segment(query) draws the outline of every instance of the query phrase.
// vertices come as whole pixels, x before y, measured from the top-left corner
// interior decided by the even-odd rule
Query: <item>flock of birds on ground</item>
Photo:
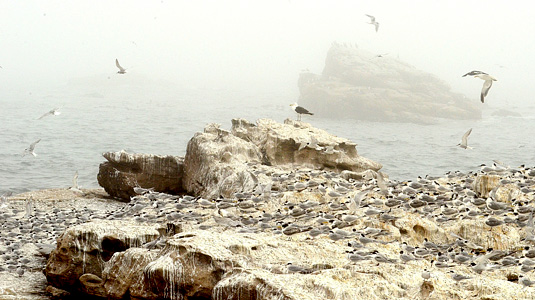
[[[400,264],[409,264],[413,261],[428,261],[428,267],[422,271],[422,278],[427,281],[435,269],[446,269],[461,265],[467,266],[473,273],[469,275],[452,272],[451,277],[454,281],[468,280],[484,272],[506,269],[510,272],[504,280],[516,281],[526,287],[535,284],[524,275],[535,271],[535,228],[530,200],[535,194],[535,168],[510,168],[496,163],[492,166],[482,166],[480,171],[475,173],[452,172],[441,178],[429,176],[412,181],[391,181],[371,170],[360,180],[351,179],[335,172],[305,169],[286,173],[269,173],[271,184],[258,184],[253,191],[236,193],[230,198],[206,199],[185,195],[171,195],[142,188],[135,188],[136,196],[132,197],[130,202],[118,208],[103,210],[71,207],[47,209],[38,209],[31,197],[15,209],[14,202],[7,202],[8,195],[1,195],[0,229],[9,233],[0,237],[2,266],[0,271],[16,271],[21,277],[26,269],[33,268],[21,249],[25,244],[33,243],[42,254],[46,255],[55,248],[55,240],[67,227],[97,219],[110,220],[130,219],[137,222],[154,223],[176,222],[193,224],[203,231],[218,226],[244,233],[268,232],[283,236],[306,235],[306,239],[327,238],[344,246],[348,263],[355,264],[366,262]],[[466,238],[451,233],[451,243],[442,244],[426,239],[420,244],[412,245],[403,240],[404,230],[396,225],[396,220],[405,217],[409,212],[443,225],[452,224],[466,219],[481,220],[491,231],[500,226],[514,226],[526,233],[518,248],[505,250],[485,248]],[[488,198],[481,198],[473,189],[475,177],[489,174],[500,175],[500,185],[512,184],[518,187],[525,198],[511,199],[509,203],[495,201],[496,189],[490,192]],[[400,254],[393,258],[376,249],[378,244],[398,244]],[[287,272],[311,273],[315,271],[312,267],[288,263]],[[166,245],[163,236],[140,247],[157,248]],[[309,199],[303,202],[288,201],[294,193],[305,194]],[[397,240],[389,229],[396,227],[401,234]],[[256,176],[267,171],[253,167],[252,173]]]
[[[81,208],[71,207],[54,207],[54,203],[35,202],[31,197],[22,202],[18,201],[6,201],[12,194],[8,192],[0,196],[0,229],[3,233],[0,237],[0,272],[6,271],[21,276],[27,271],[42,271],[44,260],[56,246],[56,240],[65,230],[71,226],[87,222],[95,218],[99,218],[99,211],[85,207]],[[36,260],[32,252],[37,253],[44,258]],[[28,252],[32,247],[34,251]]]
[[[206,199],[189,196],[173,196],[148,189],[136,188],[137,195],[125,208],[112,215],[118,217],[133,215],[135,221],[193,222],[203,229],[219,226],[245,233],[268,232],[282,236],[307,235],[311,239],[326,237],[337,243],[347,244],[346,254],[349,263],[373,262],[406,264],[413,261],[426,260],[430,266],[422,272],[423,279],[427,281],[434,268],[445,269],[466,264],[475,274],[470,276],[451,271],[451,278],[456,281],[471,279],[476,274],[509,268],[518,270],[520,275],[504,278],[528,287],[535,283],[523,275],[535,270],[535,227],[533,217],[533,208],[528,201],[512,199],[510,204],[494,200],[496,189],[491,191],[488,198],[480,198],[472,187],[477,176],[495,174],[501,177],[501,185],[515,184],[528,199],[535,195],[535,169],[522,167],[510,168],[496,163],[492,166],[482,166],[480,172],[474,173],[451,172],[445,178],[429,177],[407,182],[391,181],[385,179],[378,173],[371,171],[361,180],[347,179],[335,172],[312,170],[299,170],[289,173],[270,174],[272,184],[259,184],[251,193],[235,193],[233,198]],[[442,224],[452,224],[465,219],[482,220],[491,232],[497,226],[516,226],[524,229],[525,235],[519,248],[507,250],[496,250],[478,245],[468,239],[451,233],[452,243],[441,244],[425,239],[421,245],[410,245],[404,241],[395,239],[390,231],[379,224],[384,223],[397,227],[395,221],[405,216],[409,212]],[[395,243],[399,245],[399,257],[389,257],[376,249],[374,245]],[[284,196],[289,193],[304,193],[312,198],[302,202],[289,202]],[[296,265],[288,263],[288,272],[310,273],[314,271],[313,267]],[[151,243],[151,247],[166,244],[160,239]],[[258,169],[252,173],[257,175],[265,171]],[[399,228],[403,240],[403,228]]]

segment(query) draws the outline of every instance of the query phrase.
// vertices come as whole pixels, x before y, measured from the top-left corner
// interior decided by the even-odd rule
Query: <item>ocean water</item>
[[[25,93],[15,92],[3,96],[0,101],[0,192],[9,191],[16,193],[39,189],[69,187],[75,172],[79,173],[78,184],[84,188],[98,188],[97,177],[99,163],[104,161],[102,152],[125,150],[132,152],[165,155],[185,155],[187,143],[194,133],[200,131],[209,123],[219,123],[223,128],[230,129],[232,118],[243,118],[252,121],[262,118],[269,118],[282,122],[287,118],[296,118],[289,104],[295,101],[295,91],[267,92],[220,90],[197,88],[178,88],[171,91],[145,89],[133,90],[132,86],[123,86],[114,90],[84,92],[59,89],[54,91]],[[382,123],[345,119],[332,119],[306,115],[302,120],[329,132],[356,142],[359,154],[383,164],[383,171],[395,180],[407,180],[426,175],[442,175],[449,171],[476,171],[482,163],[491,164],[494,159],[511,166],[535,165],[535,108],[517,110],[523,117],[497,117],[491,115],[492,109],[485,110],[482,120],[444,120],[432,125],[404,123]],[[470,128],[474,128],[468,143],[475,149],[467,150],[456,147],[462,136]],[[38,157],[22,156],[23,150],[40,137],[41,141],[35,148]],[[58,106],[62,114],[37,120],[41,115]]]

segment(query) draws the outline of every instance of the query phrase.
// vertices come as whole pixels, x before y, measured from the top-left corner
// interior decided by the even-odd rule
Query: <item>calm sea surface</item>
[[[79,185],[85,188],[97,188],[98,184],[96,179],[99,164],[104,161],[102,152],[124,150],[131,152],[170,155],[184,155],[188,140],[208,123],[218,123],[229,130],[231,118],[243,118],[254,121],[260,118],[270,118],[280,122],[295,116],[288,105],[295,101],[295,96],[282,92],[251,92],[186,88],[168,92],[148,89],[132,90],[131,86],[121,86],[115,90],[106,89],[102,92],[68,92],[61,90],[43,93],[9,93],[0,99],[0,193],[11,191],[16,193],[39,189],[69,187],[75,172],[79,173]],[[376,123],[345,119],[328,119],[307,115],[303,120],[329,132],[356,142],[359,154],[384,164],[383,170],[393,179],[403,180],[414,179],[420,175],[441,175],[451,170],[476,171],[482,163],[491,164],[494,159],[512,166],[523,164],[535,166],[535,109],[518,109],[512,109],[521,113],[523,117],[499,117],[491,116],[492,109],[486,110],[482,119],[475,121],[442,121],[433,125],[393,123]],[[468,143],[475,149],[467,150],[456,147],[462,136],[470,128],[474,128]],[[37,139],[42,139],[35,149],[37,157],[28,156],[22,157],[23,150]],[[47,117],[37,120],[43,113],[60,106],[61,115]]]

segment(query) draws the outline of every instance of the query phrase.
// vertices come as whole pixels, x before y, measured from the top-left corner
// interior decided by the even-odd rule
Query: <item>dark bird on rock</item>
[[[306,109],[300,106],[299,107],[297,103],[294,103],[290,105],[294,111],[298,114],[298,120],[301,120],[301,115],[304,114],[312,115],[314,114],[310,112]]]

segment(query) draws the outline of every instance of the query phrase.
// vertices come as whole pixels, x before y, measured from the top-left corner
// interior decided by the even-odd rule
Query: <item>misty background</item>
[[[24,191],[31,189],[68,186],[75,171],[80,173],[80,186],[97,187],[96,176],[102,152],[125,150],[142,153],[184,155],[188,139],[208,123],[215,122],[229,128],[231,118],[243,118],[253,121],[259,118],[271,118],[281,122],[296,115],[288,105],[299,98],[297,83],[300,72],[305,69],[321,75],[327,51],[333,42],[357,44],[360,49],[400,59],[447,82],[454,92],[461,92],[478,104],[483,81],[461,75],[473,70],[485,71],[497,78],[482,107],[503,107],[519,112],[528,118],[485,118],[477,122],[452,121],[435,126],[408,124],[382,124],[345,120],[332,120],[308,117],[303,120],[334,134],[357,141],[359,154],[382,163],[384,172],[397,179],[406,179],[427,174],[439,175],[454,169],[471,170],[496,158],[512,165],[532,162],[534,143],[521,135],[535,130],[531,80],[535,77],[535,22],[524,2],[434,1],[305,1],[291,0],[269,1],[1,1],[0,6],[0,181],[0,190]],[[455,147],[464,131],[474,127],[470,142],[476,149],[462,152]],[[37,157],[21,157],[22,151],[39,138],[43,139],[36,147]],[[37,121],[38,116],[58,106],[63,114]],[[365,14],[374,15],[381,26],[376,33]],[[124,75],[116,74],[115,58],[128,70]]]
[[[531,103],[531,78],[535,78],[535,39],[531,38],[535,28],[535,21],[521,1],[490,1],[483,3],[476,1],[300,1],[296,0],[266,1],[164,1],[3,1],[0,11],[0,57],[2,90],[37,91],[64,85],[74,78],[116,75],[115,58],[119,60],[127,72],[180,87],[277,90],[288,93],[284,103],[297,98],[296,82],[299,71],[306,68],[315,73],[321,73],[328,48],[333,41],[356,43],[360,48],[397,57],[448,82],[454,90],[477,98],[481,82],[460,77],[473,69],[493,74],[498,80],[488,101],[493,105]],[[374,15],[380,24],[379,33],[375,32],[364,14]]]

